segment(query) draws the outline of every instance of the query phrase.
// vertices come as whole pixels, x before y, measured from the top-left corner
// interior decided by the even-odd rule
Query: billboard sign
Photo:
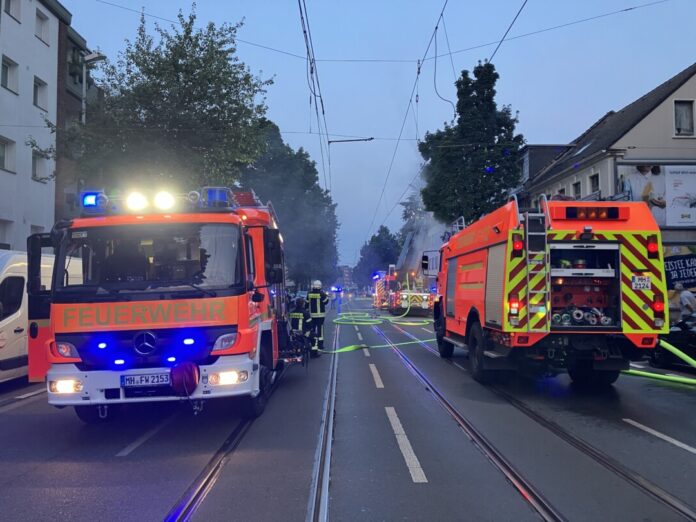
[[[666,165],[646,164],[644,165],[619,165],[617,171],[617,193],[627,193],[630,200],[637,201],[644,201],[650,208],[659,227],[696,227],[696,165]]]

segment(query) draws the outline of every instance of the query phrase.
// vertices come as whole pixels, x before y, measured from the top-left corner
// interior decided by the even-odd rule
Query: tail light
[[[657,238],[658,237],[653,235],[648,237],[648,242],[647,246],[648,258],[655,259],[659,258],[659,246]]]
[[[513,235],[512,239],[512,243],[513,257],[521,257],[523,254],[524,246],[524,242],[522,236],[518,235]]]
[[[519,313],[520,304],[519,297],[517,294],[510,294],[508,301],[509,309],[509,314],[512,315],[518,315]]]
[[[662,314],[665,310],[665,304],[662,296],[657,294],[656,294],[654,298],[652,307],[654,312]]]

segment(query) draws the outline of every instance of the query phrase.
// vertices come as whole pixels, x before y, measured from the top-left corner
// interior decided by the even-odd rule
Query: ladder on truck
[[[519,217],[524,229],[524,236],[527,267],[526,273],[527,291],[527,332],[545,332],[549,330],[550,300],[550,273],[547,249],[547,231],[549,227],[548,206],[545,196],[541,196],[543,200],[539,199],[541,208],[535,211],[526,211]]]

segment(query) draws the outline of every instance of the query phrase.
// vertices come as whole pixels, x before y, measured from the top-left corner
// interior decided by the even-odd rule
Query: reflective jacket
[[[311,330],[312,324],[311,326],[312,319],[309,313],[306,309],[302,308],[295,307],[289,314],[291,328],[293,331],[297,331],[307,333]]]
[[[310,314],[312,318],[322,318],[326,316],[326,307],[329,302],[329,298],[325,292],[321,290],[311,290],[308,295],[309,309]]]

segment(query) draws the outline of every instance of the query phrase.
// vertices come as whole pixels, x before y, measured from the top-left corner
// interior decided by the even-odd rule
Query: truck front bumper
[[[123,386],[122,377],[159,374],[167,374],[171,371],[169,367],[116,370],[82,371],[73,364],[63,364],[53,365],[47,376],[48,403],[55,406],[65,406],[114,404],[208,399],[237,396],[256,396],[259,392],[259,376],[258,365],[245,354],[240,355],[222,356],[212,365],[199,365],[200,375],[199,383],[187,398],[174,393],[169,385],[138,386],[131,387]],[[233,384],[211,384],[216,380],[210,377],[226,372],[246,372],[246,380]],[[74,381],[79,391],[72,391],[67,381]],[[61,392],[51,391],[52,385],[55,390],[57,382],[64,383],[60,386]]]

